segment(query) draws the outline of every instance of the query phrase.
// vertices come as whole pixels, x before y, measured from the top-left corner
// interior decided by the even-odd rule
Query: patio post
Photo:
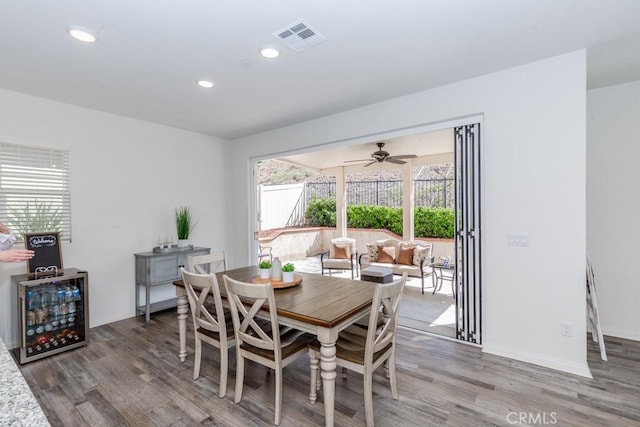
[[[346,191],[346,175],[344,171],[344,167],[335,167],[336,187],[336,230],[338,233],[338,237],[347,237],[347,217],[346,208],[347,204]]]
[[[415,185],[413,177],[413,169],[411,160],[410,159],[400,168],[402,169],[403,191],[402,203],[403,213],[403,240],[408,241],[413,241],[415,233],[414,215],[415,193]]]

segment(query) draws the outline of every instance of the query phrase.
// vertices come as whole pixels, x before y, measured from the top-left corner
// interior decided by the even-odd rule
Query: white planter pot
[[[282,272],[282,278],[283,282],[288,283],[292,282],[295,280],[294,277],[294,272]]]
[[[179,248],[185,248],[189,246],[189,239],[178,239],[177,242]]]
[[[259,269],[260,273],[260,278],[263,279],[270,279],[271,275],[271,270],[270,268],[266,269],[265,268],[261,268]]]

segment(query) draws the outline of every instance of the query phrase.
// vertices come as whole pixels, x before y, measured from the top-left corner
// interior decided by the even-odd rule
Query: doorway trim
[[[410,127],[396,129],[354,137],[329,141],[297,149],[278,151],[249,158],[247,164],[249,176],[251,176],[249,193],[249,199],[247,203],[249,207],[249,216],[247,226],[248,233],[247,238],[249,243],[248,247],[249,253],[247,258],[257,263],[257,241],[254,236],[257,229],[257,192],[255,169],[258,161],[274,158],[333,149],[339,147],[363,144],[376,141],[449,129],[479,124],[479,139],[483,140],[484,129],[483,114],[479,113]],[[478,300],[477,311],[480,323],[480,330],[484,332],[483,324],[484,314],[484,301]],[[480,164],[478,160],[478,195],[483,193]],[[479,199],[476,204],[479,215],[484,211],[483,199]],[[481,257],[478,261],[479,274],[482,274]],[[482,253],[482,240],[477,248]],[[483,281],[480,275],[479,287]],[[458,342],[466,342],[458,338]],[[483,293],[479,290],[479,294]]]

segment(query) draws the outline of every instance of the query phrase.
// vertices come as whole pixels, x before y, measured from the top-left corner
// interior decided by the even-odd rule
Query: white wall
[[[68,147],[71,151],[72,243],[63,244],[64,266],[86,269],[89,273],[90,293],[90,326],[96,326],[134,315],[134,253],[148,251],[157,245],[159,235],[174,233],[173,211],[176,206],[188,204],[199,221],[192,235],[192,243],[223,250],[225,237],[223,202],[224,158],[228,142],[219,139],[12,92],[0,90],[0,136],[9,141]],[[26,264],[6,264],[0,265],[0,334],[9,347],[17,345],[15,294],[10,285],[10,275],[26,273]],[[159,291],[169,296],[175,295],[171,285]]]
[[[640,238],[639,214],[640,210],[640,169],[637,164],[640,157],[640,137],[638,131],[638,120],[640,116],[640,81],[589,91],[587,97],[588,114],[587,131],[587,233],[588,247],[594,270],[598,302],[604,334],[640,341],[640,313],[637,303],[640,286],[640,276],[636,268]]]
[[[233,203],[229,203],[230,235],[246,235],[246,239],[235,239],[230,249],[235,259],[251,259],[253,249],[249,247],[252,237],[251,207],[255,207],[250,181],[251,159],[272,157],[305,147],[309,150],[345,144],[349,140],[369,141],[389,132],[472,115],[483,115],[482,178],[483,197],[482,206],[483,229],[482,256],[484,303],[485,351],[583,375],[590,375],[586,361],[585,284],[585,160],[586,61],[584,50],[561,56],[308,122],[255,135],[234,142],[230,167]],[[508,233],[527,234],[531,244],[527,247],[510,247],[505,244]],[[570,322],[573,326],[573,337],[560,337],[560,322]]]

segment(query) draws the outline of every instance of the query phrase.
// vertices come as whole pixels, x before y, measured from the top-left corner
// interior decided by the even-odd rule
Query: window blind
[[[71,242],[71,210],[69,180],[69,150],[43,148],[0,142],[0,221],[6,224],[13,230],[17,241],[23,241],[23,233],[61,231],[61,240]]]

